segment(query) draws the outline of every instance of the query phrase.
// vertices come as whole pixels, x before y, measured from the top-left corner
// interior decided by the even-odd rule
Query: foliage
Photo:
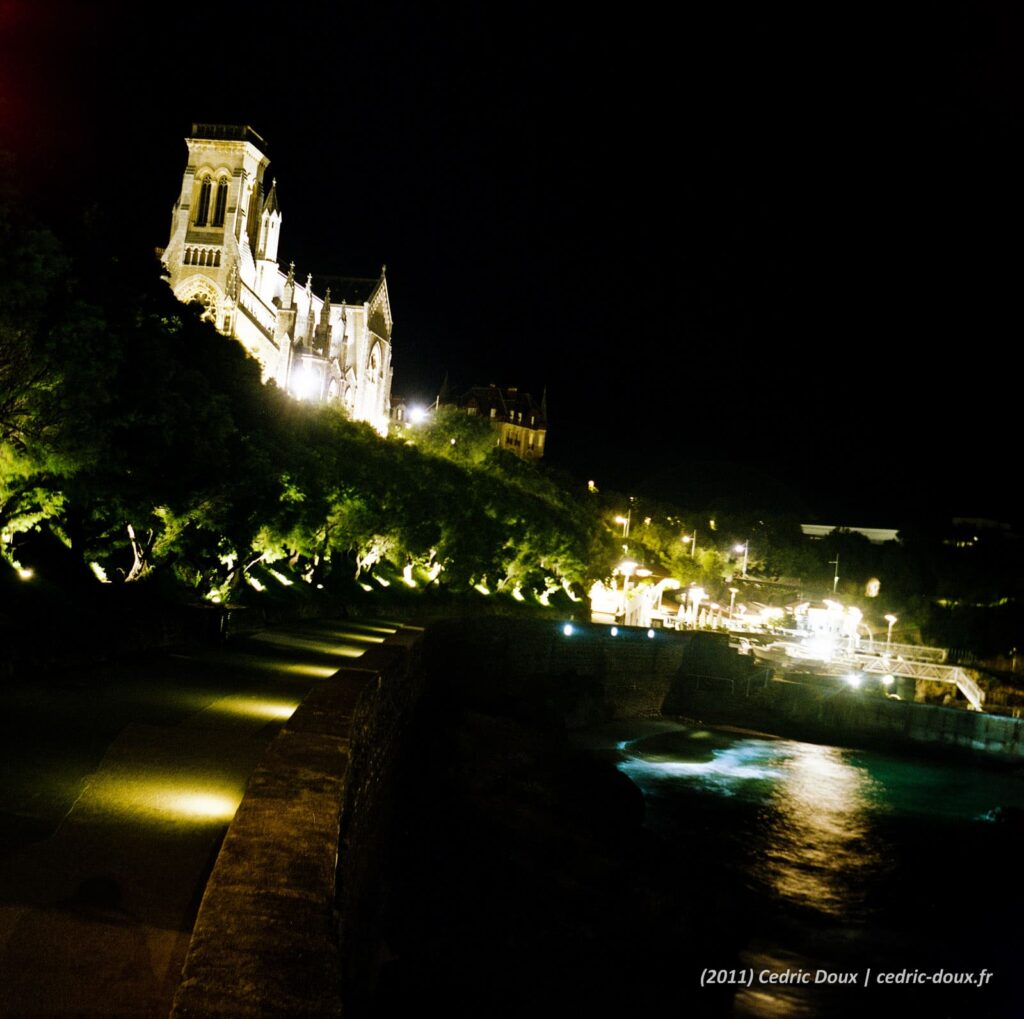
[[[336,410],[299,404],[261,382],[259,368],[240,348],[175,300],[153,261],[117,259],[95,219],[73,240],[65,242],[0,202],[0,475],[0,552],[10,561],[31,563],[34,548],[60,547],[91,584],[90,568],[114,583],[170,580],[189,596],[238,598],[274,576],[287,576],[340,591],[364,583],[502,592],[529,600],[566,588],[578,597],[628,556],[660,575],[706,588],[709,597],[728,604],[731,586],[742,584],[736,543],[748,545],[748,572],[761,586],[739,598],[766,599],[774,581],[797,577],[808,597],[831,593],[837,554],[842,597],[859,598],[869,577],[881,578],[882,595],[864,610],[897,613],[905,632],[917,628],[924,638],[987,650],[1021,646],[1022,550],[1007,535],[905,532],[899,542],[877,547],[849,531],[808,543],[794,515],[721,504],[710,517],[607,492],[603,495],[499,449],[489,422],[445,407],[386,441]],[[629,537],[614,517],[630,512]]]

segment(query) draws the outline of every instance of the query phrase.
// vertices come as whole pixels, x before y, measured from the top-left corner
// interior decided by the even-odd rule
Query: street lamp
[[[745,543],[734,545],[734,551],[739,552],[743,551],[742,576],[746,579],[747,574],[749,547],[749,538]]]
[[[729,588],[730,594],[729,617],[731,619],[733,618],[736,594],[737,594],[739,589],[735,587]]]
[[[840,559],[838,551],[836,554],[836,559],[827,563],[830,565],[835,565],[833,589],[833,593],[837,592],[839,576],[839,561]]]
[[[688,599],[690,603],[691,611],[691,627],[696,630],[698,618],[700,602],[707,596],[705,590],[698,586],[693,586],[688,589]]]
[[[697,544],[697,530],[695,529],[692,535],[683,535],[681,539],[684,545],[689,545],[691,557],[694,557]]]
[[[629,535],[631,512],[631,508],[627,510],[627,515],[618,515],[614,518],[615,522],[622,525],[623,529],[622,536],[627,539]]]
[[[890,613],[884,616],[885,621],[888,623],[887,641],[886,645],[888,649],[891,645],[892,631],[894,626],[898,619],[895,615]]]
[[[618,565],[618,569],[624,576],[622,596],[623,606],[623,618],[627,625],[629,625],[628,614],[628,597],[629,579],[637,568],[638,564],[632,560],[624,560]]]

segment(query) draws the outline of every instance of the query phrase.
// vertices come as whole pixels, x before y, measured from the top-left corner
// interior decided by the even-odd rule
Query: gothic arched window
[[[211,194],[211,179],[207,176],[200,182],[199,194],[195,219],[194,224],[199,227],[206,226],[209,214]]]
[[[212,224],[215,227],[220,227],[224,225],[228,190],[228,184],[227,180],[222,178],[218,183],[214,208]]]

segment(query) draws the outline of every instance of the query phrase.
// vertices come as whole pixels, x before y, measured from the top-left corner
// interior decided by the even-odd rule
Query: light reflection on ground
[[[82,807],[91,816],[114,815],[129,816],[141,823],[201,824],[230,822],[242,798],[245,786],[225,784],[220,776],[212,775],[206,780],[191,777],[179,779],[172,775],[160,776],[142,773],[130,775],[122,771],[114,775],[99,775],[91,781],[83,796]]]

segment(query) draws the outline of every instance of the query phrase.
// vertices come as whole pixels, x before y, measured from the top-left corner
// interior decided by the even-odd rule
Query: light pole
[[[837,552],[835,560],[827,562],[831,565],[835,566],[834,576],[833,593],[837,593],[838,580],[840,579],[839,574],[839,553]]]
[[[697,627],[699,609],[701,601],[706,597],[706,591],[702,588],[697,586],[693,586],[688,589],[688,597],[691,608],[691,627],[695,630]]]
[[[891,645],[891,641],[893,628],[898,619],[895,615],[890,613],[885,615],[884,618],[888,625],[887,640],[886,644],[887,650]]]
[[[739,589],[735,587],[729,588],[730,594],[729,616],[730,620],[733,618],[736,594],[737,594]]]
[[[694,557],[697,544],[697,530],[695,529],[692,535],[683,535],[681,540],[685,545],[689,545],[691,557]]]
[[[628,539],[630,526],[631,509],[628,509],[626,515],[618,515],[614,518],[616,523],[621,524],[623,528],[622,537]]]
[[[742,544],[736,544],[734,547],[734,551],[738,552],[743,551],[742,576],[746,579],[747,573],[749,546],[749,539]]]
[[[618,567],[619,571],[624,575],[622,596],[623,602],[623,621],[626,625],[630,625],[629,620],[628,592],[629,586],[629,579],[637,568],[638,564],[634,561],[630,560],[623,560]]]

